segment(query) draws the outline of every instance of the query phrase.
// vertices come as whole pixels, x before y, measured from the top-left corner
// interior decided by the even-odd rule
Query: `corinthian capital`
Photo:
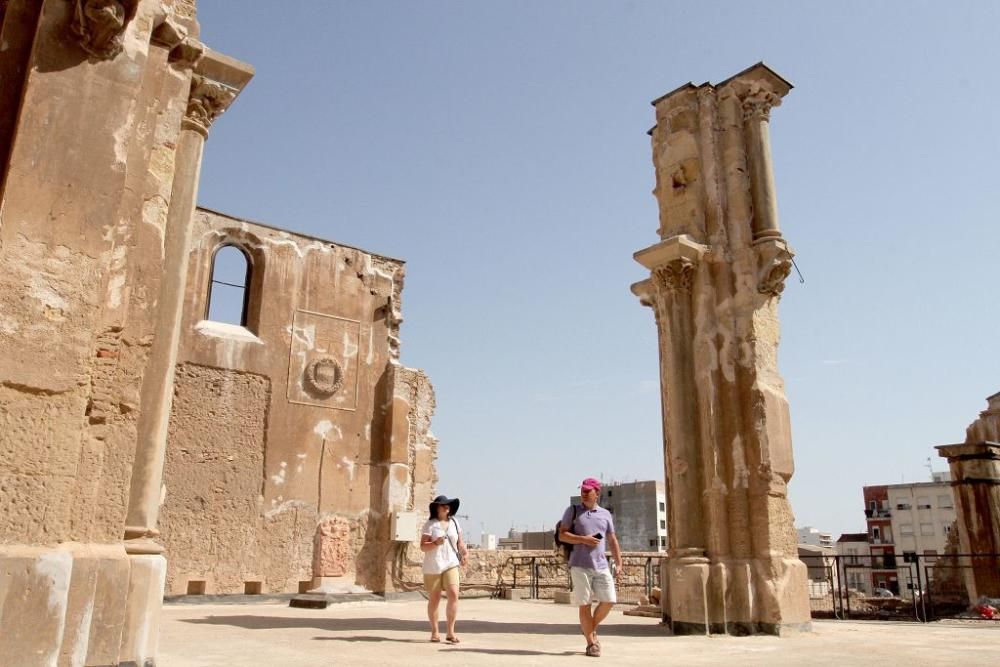
[[[758,87],[750,90],[741,100],[744,120],[758,119],[760,120],[769,121],[770,110],[774,107],[780,104],[781,98],[775,93]]]
[[[793,267],[792,261],[794,254],[782,238],[766,238],[754,244],[758,257],[758,292],[771,297],[779,297],[785,286],[785,281]]]
[[[94,58],[103,60],[115,58],[123,50],[123,35],[128,24],[135,16],[140,0],[69,0],[75,4],[70,28],[80,47]]]
[[[689,293],[691,289],[695,266],[692,260],[682,257],[672,261],[665,265],[654,269],[653,273],[658,288],[662,290],[675,291]]]
[[[237,91],[225,85],[207,78],[201,75],[195,74],[192,79],[191,89],[185,119],[186,126],[197,131],[206,137],[212,124],[225,110],[236,97]]]

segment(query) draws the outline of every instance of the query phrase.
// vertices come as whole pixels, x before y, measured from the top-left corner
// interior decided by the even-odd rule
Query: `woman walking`
[[[443,593],[447,596],[446,615],[447,626],[446,641],[455,645],[460,642],[455,633],[455,625],[460,582],[459,567],[465,565],[467,558],[467,550],[458,524],[454,517],[460,502],[458,498],[451,499],[440,494],[429,505],[429,518],[422,530],[420,546],[424,554],[423,569],[425,588],[428,595],[427,612],[431,627],[430,642],[440,642],[438,607]]]

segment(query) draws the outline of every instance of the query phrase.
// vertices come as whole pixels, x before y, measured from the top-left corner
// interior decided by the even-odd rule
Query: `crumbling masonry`
[[[786,489],[793,472],[789,411],[776,361],[779,338],[778,303],[793,256],[779,229],[769,139],[769,113],[791,89],[790,83],[761,63],[719,84],[685,85],[654,101],[656,125],[651,132],[660,223],[658,243],[636,253],[634,258],[651,272],[650,278],[632,286],[632,291],[653,311],[658,329],[668,510],[669,562],[663,575],[663,616],[676,634],[709,633],[781,633],[810,627],[806,568],[797,558],[796,535]]]
[[[427,376],[398,364],[403,264],[398,260],[195,208],[202,151],[213,125],[254,75],[251,67],[201,45],[194,0],[1,0],[0,5],[0,451],[0,665],[152,665],[155,659],[163,592],[270,593],[341,585],[379,592],[395,590],[392,568],[408,548],[390,535],[393,514],[426,506],[434,488],[435,441],[428,428],[435,401]],[[231,245],[249,260],[242,325],[207,321],[208,299],[215,255]]]

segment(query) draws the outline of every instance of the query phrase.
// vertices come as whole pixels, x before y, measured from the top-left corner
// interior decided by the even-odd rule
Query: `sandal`
[[[441,639],[438,635],[432,635],[429,641],[433,643],[440,643]]]
[[[598,644],[588,644],[585,654],[590,657],[600,657],[601,653],[600,648]]]
[[[450,644],[456,644],[460,643],[460,641],[457,637],[452,635],[448,635],[447,637],[446,635],[446,642]]]

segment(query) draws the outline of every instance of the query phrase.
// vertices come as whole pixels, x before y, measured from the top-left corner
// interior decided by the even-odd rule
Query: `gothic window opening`
[[[225,323],[246,327],[247,323],[252,266],[250,258],[242,249],[234,245],[224,245],[217,250],[213,258],[207,312],[207,320]]]

